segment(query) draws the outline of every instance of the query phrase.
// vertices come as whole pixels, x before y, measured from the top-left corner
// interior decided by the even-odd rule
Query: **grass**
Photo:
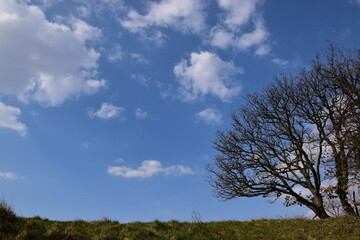
[[[360,219],[347,217],[323,220],[293,219],[287,219],[269,220],[265,219],[241,222],[237,221],[207,222],[182,222],[174,221],[163,222],[156,220],[152,222],[138,222],[123,224],[105,218],[99,221],[85,221],[81,220],[67,221],[52,221],[38,217],[28,218],[17,217],[11,208],[6,203],[0,202],[0,240],[72,240],[137,240],[148,239],[171,240],[192,239],[196,240],[227,239],[303,239],[360,239]]]

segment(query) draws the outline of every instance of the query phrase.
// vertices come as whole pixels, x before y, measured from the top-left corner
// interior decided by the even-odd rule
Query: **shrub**
[[[54,228],[49,230],[48,230],[46,234],[45,235],[46,239],[59,240],[65,240],[63,239],[70,240],[83,240],[88,239],[87,237],[82,235],[78,233],[72,232],[64,232]]]
[[[5,233],[13,233],[16,229],[17,224],[19,220],[12,208],[11,206],[4,201],[0,201],[0,232]]]

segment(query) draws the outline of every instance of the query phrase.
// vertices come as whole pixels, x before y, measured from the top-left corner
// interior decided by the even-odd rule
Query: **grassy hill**
[[[328,240],[335,239],[360,239],[360,219],[347,217],[323,220],[290,219],[278,220],[257,220],[241,222],[237,221],[209,222],[179,222],[174,220],[167,222],[156,221],[147,223],[137,222],[124,224],[106,219],[98,221],[86,221],[78,220],[65,222],[42,219],[38,217],[28,218],[24,218],[16,216],[10,207],[3,203],[0,206],[0,240],[40,240],[44,239],[65,240],[130,240],[153,239],[162,239],[166,240],[185,239],[251,239],[324,239]]]

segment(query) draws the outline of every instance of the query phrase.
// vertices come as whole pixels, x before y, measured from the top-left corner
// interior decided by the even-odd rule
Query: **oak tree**
[[[344,51],[331,45],[329,50],[322,55],[315,58],[310,68],[300,70],[297,75],[290,75],[284,74],[275,78],[275,81],[261,92],[247,95],[245,99],[245,104],[241,106],[238,112],[231,115],[232,125],[230,129],[218,132],[217,138],[214,142],[214,148],[219,152],[214,163],[208,166],[210,174],[210,182],[214,189],[217,196],[225,200],[241,197],[250,197],[261,196],[274,198],[284,198],[286,207],[296,204],[304,205],[309,208],[320,218],[329,218],[332,212],[328,210],[328,200],[338,201],[342,213],[350,215],[359,215],[357,205],[359,204],[356,194],[351,194],[355,186],[359,186],[360,145],[360,51]]]

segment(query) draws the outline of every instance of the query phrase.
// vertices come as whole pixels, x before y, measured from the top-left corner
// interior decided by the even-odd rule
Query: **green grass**
[[[80,220],[70,221],[52,221],[38,217],[28,218],[16,217],[11,208],[4,203],[0,203],[0,240],[40,240],[44,239],[55,240],[130,240],[153,239],[175,240],[186,239],[207,239],[277,239],[324,239],[329,240],[334,239],[360,239],[360,219],[347,217],[323,220],[292,219],[270,220],[265,219],[241,222],[237,221],[207,222],[195,222],[195,223],[172,221],[165,222],[157,221],[145,223],[141,222],[137,222],[124,224],[106,219],[98,221],[84,221]]]

